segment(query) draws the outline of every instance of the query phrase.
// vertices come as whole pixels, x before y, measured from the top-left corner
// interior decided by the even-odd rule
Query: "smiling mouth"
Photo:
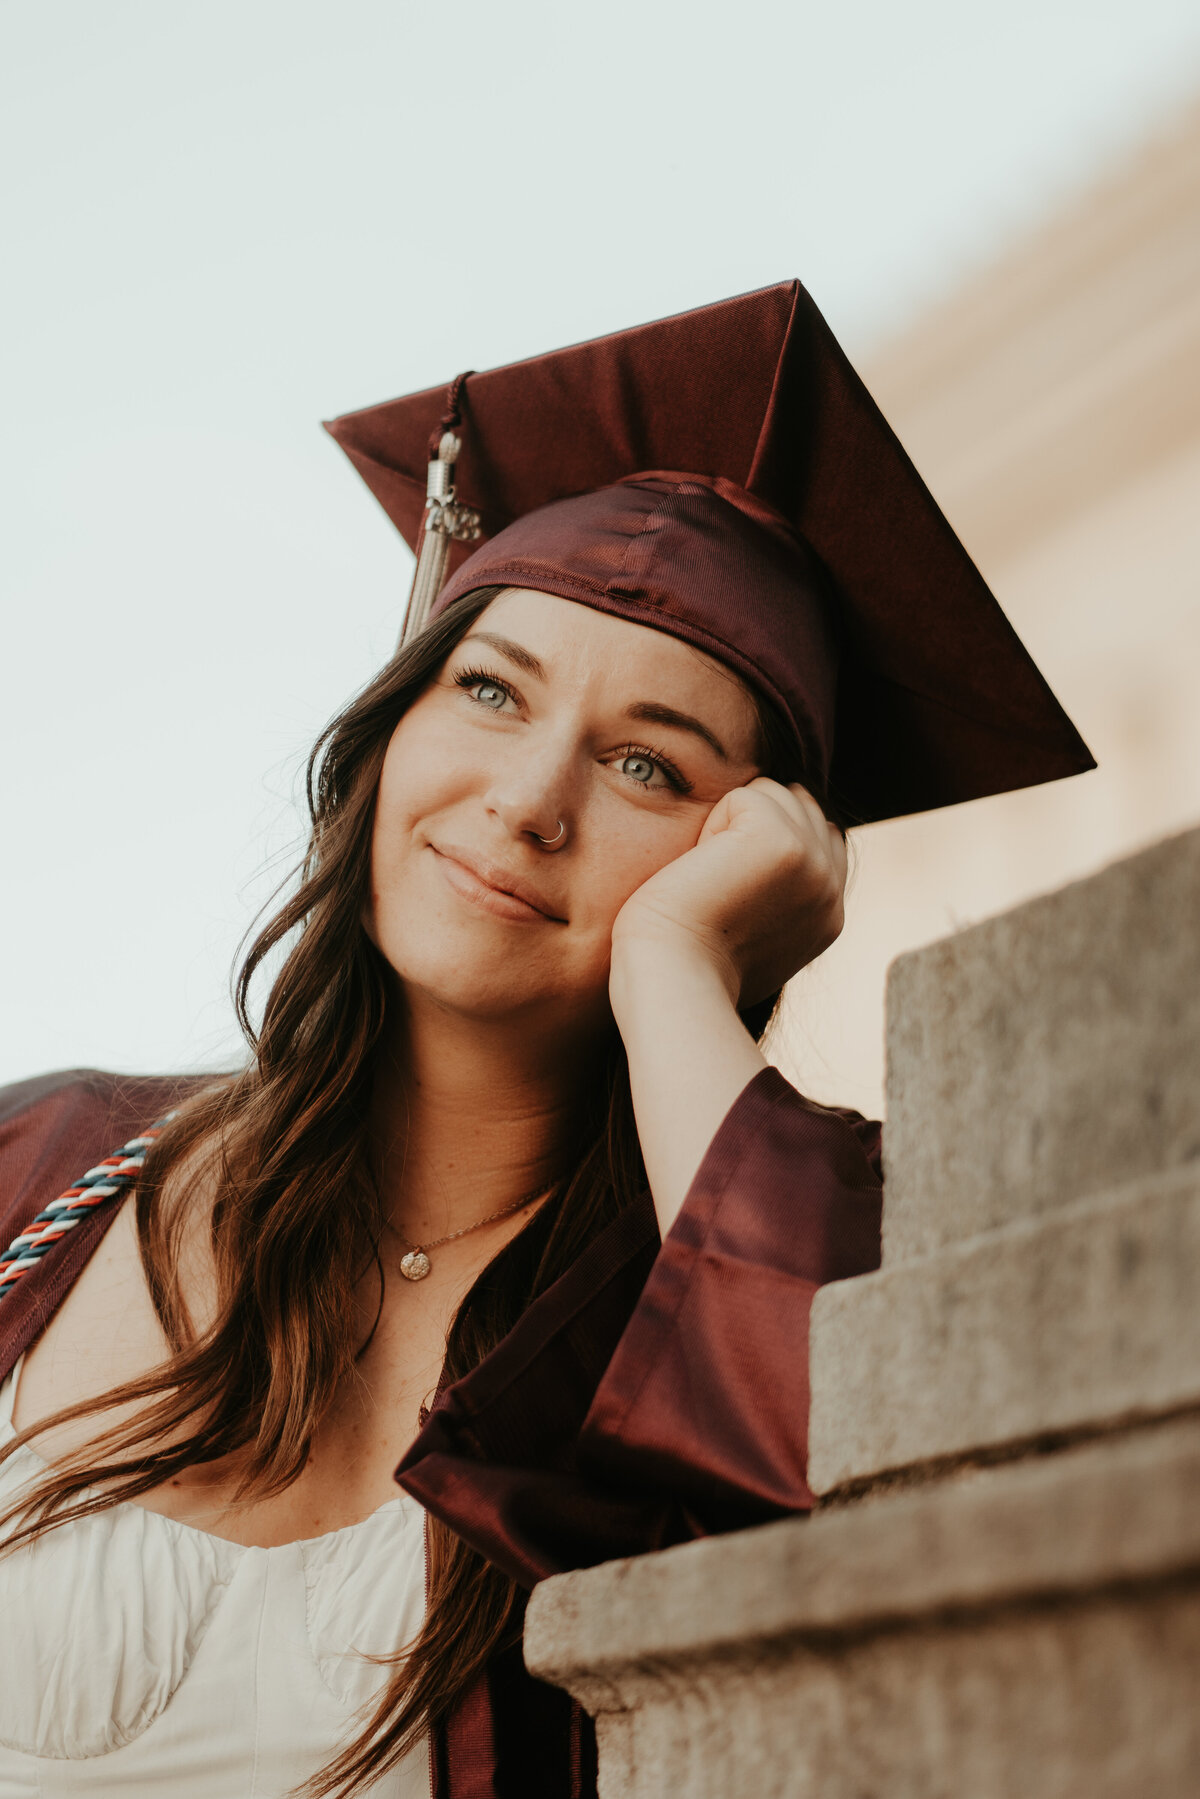
[[[462,898],[495,916],[515,922],[545,922],[566,923],[565,919],[551,910],[548,904],[534,888],[482,859],[455,846],[440,847],[430,844],[444,878],[453,890]]]

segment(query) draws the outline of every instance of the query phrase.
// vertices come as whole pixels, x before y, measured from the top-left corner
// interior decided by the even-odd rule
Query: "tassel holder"
[[[452,429],[444,428],[437,440],[428,466],[426,507],[414,576],[398,646],[402,649],[426,627],[432,606],[445,580],[451,542],[475,542],[481,534],[481,515],[458,501],[455,494],[454,473],[462,442]]]

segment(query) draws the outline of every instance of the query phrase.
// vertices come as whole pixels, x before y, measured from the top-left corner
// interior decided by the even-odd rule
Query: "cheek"
[[[472,771],[464,758],[461,732],[453,732],[434,710],[419,701],[395,730],[385,757],[378,788],[372,856],[382,859],[396,858],[410,846],[412,830],[423,820],[460,797],[472,784]]]
[[[579,869],[580,887],[587,896],[587,910],[597,929],[611,934],[612,923],[628,898],[661,869],[694,847],[711,806],[707,804],[692,806],[674,816],[653,815],[617,802],[599,806],[588,827]]]
[[[382,916],[392,905],[401,905],[416,846],[415,831],[421,820],[446,801],[453,775],[452,765],[438,746],[438,733],[419,717],[419,703],[394,732],[382,766],[376,801],[371,850],[370,901],[366,923],[368,931],[378,946]]]
[[[386,762],[378,791],[372,836],[370,870],[370,931],[378,943],[379,913],[403,883],[404,867],[411,840],[412,808],[413,796],[407,784],[390,778]]]

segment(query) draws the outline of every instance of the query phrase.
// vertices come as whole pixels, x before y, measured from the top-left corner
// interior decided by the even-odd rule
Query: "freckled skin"
[[[361,1334],[371,1340],[315,1432],[306,1468],[285,1492],[236,1502],[237,1458],[189,1470],[139,1503],[236,1542],[272,1546],[352,1524],[394,1495],[393,1471],[437,1382],[450,1321],[475,1278],[527,1219],[521,1211],[433,1251],[430,1275],[415,1285],[399,1272],[406,1243],[429,1243],[553,1182],[575,1140],[578,1095],[600,1037],[620,1029],[649,1184],[665,1236],[720,1120],[765,1062],[739,1020],[737,1004],[772,991],[834,939],[841,925],[845,846],[808,794],[759,776],[757,710],[741,683],[718,663],[670,636],[542,593],[507,590],[482,614],[469,635],[500,635],[543,666],[538,678],[490,645],[466,640],[395,730],[383,764],[373,837],[371,894],[363,922],[396,978],[366,1131],[389,1225],[379,1245],[386,1285],[366,1284],[359,1295]],[[132,1210],[126,1205],[26,1360],[16,1403],[18,1429],[145,1373],[167,1353],[142,1272]],[[202,1159],[179,1176],[186,1207],[179,1268],[183,1301],[199,1329],[212,1315],[215,1290]],[[36,1442],[47,1459],[82,1445],[115,1417],[112,1412],[62,1425]],[[644,701],[696,719],[725,754],[694,730],[625,716]],[[563,821],[561,848],[543,845]]]
[[[654,873],[694,845],[712,807],[729,789],[755,777],[758,730],[755,708],[744,687],[710,658],[671,637],[544,594],[513,590],[498,597],[472,629],[532,647],[552,678],[536,681],[486,644],[468,640],[454,651],[442,675],[400,721],[389,747],[381,779],[373,848],[372,936],[402,980],[471,1015],[493,1016],[522,1011],[547,1027],[567,1016],[594,1025],[605,1013],[613,924],[625,901]],[[460,903],[448,889],[430,845],[464,845],[536,884],[565,922],[516,930]],[[727,762],[689,732],[624,718],[628,702],[654,699],[701,718],[728,749]],[[660,775],[647,787],[621,772],[619,752],[630,745],[667,753],[692,788],[680,794]],[[510,683],[517,697],[493,712],[455,683],[455,674],[478,669]],[[554,837],[561,819],[568,827],[563,849],[549,854],[533,835]]]

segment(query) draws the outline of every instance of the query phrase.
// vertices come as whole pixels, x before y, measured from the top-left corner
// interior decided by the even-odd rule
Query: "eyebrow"
[[[498,634],[480,631],[463,638],[461,643],[483,642],[504,655],[516,666],[529,675],[544,681],[547,677],[545,666],[534,654],[515,641]]]
[[[711,729],[693,716],[666,705],[654,702],[638,702],[627,708],[625,716],[631,719],[673,727],[692,733],[710,746],[722,761],[729,762],[729,755],[724,746]]]
[[[662,725],[687,731],[705,742],[722,761],[729,762],[729,753],[714,732],[700,720],[691,715],[659,702],[645,701],[631,704],[623,715],[631,720]],[[462,639],[462,643],[481,642],[498,651],[524,672],[540,680],[547,680],[546,668],[539,658],[519,643],[498,633],[478,631]]]

